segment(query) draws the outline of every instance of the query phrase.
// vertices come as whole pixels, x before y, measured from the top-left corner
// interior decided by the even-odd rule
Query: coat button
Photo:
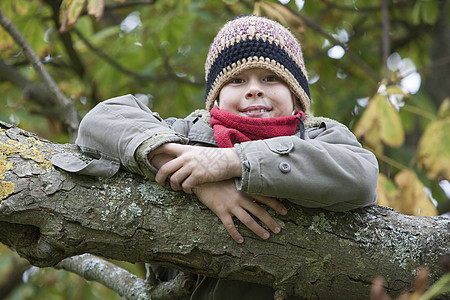
[[[282,173],[289,173],[291,171],[291,167],[290,167],[289,163],[285,162],[281,162],[279,165],[279,168]]]
[[[284,153],[288,151],[289,149],[290,148],[285,145],[281,144],[279,144],[279,146],[275,149],[279,152]]]

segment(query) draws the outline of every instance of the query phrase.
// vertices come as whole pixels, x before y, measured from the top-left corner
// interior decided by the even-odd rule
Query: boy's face
[[[272,72],[268,70],[256,68],[247,70],[232,78],[229,82],[224,85],[219,94],[219,108],[223,109],[242,116],[257,118],[266,118],[287,116],[291,115],[294,110],[294,97],[287,84]]]

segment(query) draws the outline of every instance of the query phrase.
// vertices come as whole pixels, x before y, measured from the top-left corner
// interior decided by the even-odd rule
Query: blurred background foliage
[[[444,214],[450,211],[449,191],[450,167],[450,85],[448,79],[450,72],[450,9],[447,0],[322,0],[318,1],[182,0],[1,0],[0,10],[20,31],[30,44],[65,95],[71,98],[81,117],[100,101],[128,93],[135,94],[163,117],[182,117],[204,106],[204,62],[211,40],[227,20],[242,14],[258,14],[275,19],[290,28],[301,42],[311,87],[313,113],[333,118],[347,125],[357,136],[363,145],[375,153],[380,163],[379,204],[389,206],[404,213],[422,216]],[[47,90],[21,49],[4,29],[0,27],[0,119],[57,142],[70,142],[61,114],[52,107]],[[108,290],[60,270],[29,270],[29,283],[16,288],[9,299],[80,299],[113,298]],[[0,283],[19,259],[0,246]],[[139,266],[126,265],[137,272],[143,272]]]

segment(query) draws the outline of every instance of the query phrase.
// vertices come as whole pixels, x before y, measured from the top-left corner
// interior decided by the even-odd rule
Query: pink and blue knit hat
[[[264,17],[254,16],[242,16],[228,21],[218,33],[210,47],[205,66],[206,91],[205,95],[206,101],[206,109],[210,110],[213,106],[221,89],[230,79],[243,71],[253,68],[261,68],[270,70],[286,82],[297,98],[297,103],[304,112],[310,109],[310,96],[307,73],[305,67],[300,43],[288,29],[277,22]]]

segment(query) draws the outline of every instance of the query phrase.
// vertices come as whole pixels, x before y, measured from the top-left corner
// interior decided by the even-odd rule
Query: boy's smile
[[[227,83],[223,86],[219,94],[219,108],[223,109],[242,116],[257,118],[266,118],[287,116],[292,115],[294,110],[292,93],[285,82],[269,70],[257,68],[246,70],[235,76]]]

